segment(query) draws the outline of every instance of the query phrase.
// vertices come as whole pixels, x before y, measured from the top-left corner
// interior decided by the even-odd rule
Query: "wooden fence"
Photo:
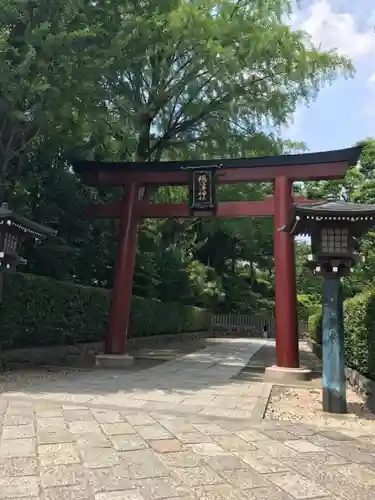
[[[275,322],[274,317],[229,313],[231,314],[214,314],[212,317],[212,321],[211,328],[213,333],[221,334],[236,333],[252,337],[258,337],[275,338]],[[301,320],[298,325],[299,335],[300,337],[307,332],[307,323]],[[267,327],[265,332],[265,326]]]

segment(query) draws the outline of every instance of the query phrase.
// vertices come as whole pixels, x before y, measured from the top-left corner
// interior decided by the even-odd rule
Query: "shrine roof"
[[[375,205],[354,203],[350,203],[341,200],[337,201],[325,201],[317,203],[300,205],[294,205],[293,209],[289,222],[281,229],[295,235],[308,235],[312,233],[318,224],[329,225],[334,224],[341,224],[350,225],[354,234],[359,234],[375,225]]]
[[[7,204],[3,203],[0,207],[0,224],[7,224],[7,220],[12,223],[9,225],[13,225],[22,231],[33,234],[36,236],[54,236],[58,233],[51,228],[37,223],[28,219],[22,215],[18,214],[9,208]]]
[[[326,164],[340,162],[347,162],[349,166],[354,166],[358,160],[362,150],[362,146],[358,146],[345,149],[310,153],[256,157],[232,159],[223,159],[215,158],[208,160],[166,161],[156,162],[107,162],[97,161],[75,160],[71,162],[75,172],[79,174],[109,170],[148,172],[173,172],[187,169],[195,167],[210,167],[219,166],[224,169],[241,168],[278,167]]]
[[[334,201],[330,200],[312,204],[294,205],[294,211],[295,215],[304,215],[311,216],[315,215],[320,216],[327,214],[327,216],[346,216],[351,215],[355,216],[356,214],[361,215],[375,215],[375,205],[369,204],[351,203],[340,200]]]

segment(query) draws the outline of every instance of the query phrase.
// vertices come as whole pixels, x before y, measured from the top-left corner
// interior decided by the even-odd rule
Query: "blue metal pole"
[[[337,275],[332,277],[324,277],[323,286],[323,410],[332,413],[347,413],[345,374],[344,349],[343,306],[341,291],[341,280]]]

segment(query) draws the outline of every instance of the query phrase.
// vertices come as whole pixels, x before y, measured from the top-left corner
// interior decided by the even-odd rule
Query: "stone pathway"
[[[250,384],[234,383],[230,380],[241,371],[253,355],[265,344],[274,342],[258,339],[219,339],[211,346],[178,359],[141,371],[105,371],[91,370],[66,372],[63,377],[56,374],[47,380],[40,378],[32,379],[20,390],[7,390],[7,396],[34,398],[92,405],[142,409],[148,411],[157,410],[235,418],[252,418],[253,412],[257,413],[260,401],[264,405],[264,398],[268,398],[271,387],[269,384]]]
[[[375,434],[349,435],[343,430],[332,430],[288,422],[260,420],[252,400],[261,401],[269,389],[268,384],[231,380],[266,341],[224,339],[213,346],[172,362],[134,374],[123,372],[74,372],[45,381],[36,379],[22,389],[3,392],[0,398],[0,420],[2,427],[0,446],[0,499],[59,500],[225,500],[273,500],[318,499],[325,500],[369,500],[374,498],[375,474]]]

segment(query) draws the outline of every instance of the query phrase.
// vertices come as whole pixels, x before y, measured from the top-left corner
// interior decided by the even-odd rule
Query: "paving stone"
[[[96,420],[100,423],[110,423],[123,422],[125,421],[125,417],[123,417],[119,411],[103,410],[93,410],[93,414]]]
[[[326,447],[333,446],[339,444],[338,442],[327,438],[321,435],[317,434],[316,435],[308,436],[307,435],[306,440],[315,445],[321,447]]]
[[[215,471],[219,472],[223,470],[230,469],[245,469],[249,467],[246,463],[236,456],[227,454],[229,455],[224,455],[206,458],[205,460],[209,467]]]
[[[179,441],[180,441],[184,444],[200,444],[205,442],[208,443],[212,443],[212,441],[211,436],[208,436],[197,431],[193,432],[188,432],[184,433],[180,432],[174,432],[174,434]]]
[[[247,429],[245,430],[238,431],[237,430],[236,435],[242,439],[247,442],[251,442],[252,443],[256,441],[263,441],[265,440],[269,441],[269,438],[256,430],[252,429]]]
[[[337,496],[341,500],[341,498],[347,499],[358,500],[373,500],[374,496],[374,491],[373,486],[368,487],[364,487],[355,482],[338,482],[336,481],[331,483],[325,483],[325,487],[334,493],[331,498],[330,495],[327,500],[336,499]]]
[[[146,413],[136,413],[132,414],[130,413],[126,415],[126,420],[132,425],[150,425],[155,423],[155,419],[150,415]]]
[[[313,463],[307,459],[294,459],[288,460],[288,464],[293,468],[300,474],[314,481],[322,484],[332,482],[337,482],[340,484],[345,484],[351,481],[351,479],[346,477],[339,472],[337,466],[330,466],[324,465],[324,467],[320,464]]]
[[[132,479],[136,479],[155,478],[169,475],[169,470],[166,466],[162,461],[155,458],[155,459],[146,462],[140,463],[131,463],[128,467],[130,475]]]
[[[159,478],[145,479],[135,482],[141,494],[145,499],[150,500],[157,500],[162,498],[168,499],[185,495],[189,495],[189,490],[176,482],[173,478],[167,477],[163,477]]]
[[[222,436],[213,436],[214,441],[220,445],[225,451],[244,451],[257,449],[254,446],[240,438],[234,434]]]
[[[79,463],[80,459],[75,447],[72,443],[61,443],[57,444],[40,445],[38,448],[41,466],[59,465],[68,464]]]
[[[280,441],[284,441],[296,439],[298,437],[284,429],[276,429],[272,430],[270,429],[266,429],[261,433],[263,434],[267,437],[274,440]]]
[[[57,466],[41,467],[40,471],[42,484],[45,488],[75,485],[84,485],[85,481],[85,475],[83,467],[73,464],[75,465],[61,465]]]
[[[93,419],[91,420],[86,420],[74,421],[68,422],[68,430],[73,434],[80,434],[97,432],[100,433],[101,429],[98,423]]]
[[[173,438],[172,434],[162,426],[157,423],[149,425],[141,426],[136,426],[134,427],[141,437],[146,440],[153,439],[168,439]]]
[[[239,452],[237,454],[240,459],[251,467],[256,471],[260,473],[271,473],[284,471],[288,470],[287,465],[283,463],[279,460],[277,460],[264,452],[255,448],[253,451]]]
[[[200,467],[184,468],[178,468],[173,472],[173,476],[180,482],[186,486],[193,487],[203,485],[207,485],[219,483],[224,483],[223,479],[214,472],[207,467],[199,466]]]
[[[298,455],[297,451],[294,450],[276,441],[269,440],[267,441],[256,441],[253,443],[255,447],[263,451],[273,457],[279,459],[279,458],[294,457]]]
[[[175,417],[169,420],[164,418],[158,421],[160,424],[175,435],[192,434],[196,434],[197,432],[196,428],[192,424],[188,422],[184,419],[176,419]],[[201,435],[203,433],[198,433]],[[165,417],[167,416],[162,416]]]
[[[118,422],[116,423],[111,423],[101,424],[101,427],[105,435],[119,435],[136,434],[137,431],[135,430],[133,426],[126,422]]]
[[[330,491],[324,488],[317,483],[295,472],[285,472],[287,473],[271,474],[267,476],[268,479],[296,499],[313,499],[330,495]]]
[[[375,457],[369,453],[363,451],[357,450],[353,447],[344,444],[340,444],[340,445],[328,447],[327,450],[348,460],[357,463],[371,464],[375,464]]]
[[[73,486],[56,487],[48,488],[44,488],[44,500],[94,500],[94,496],[88,491],[86,486],[75,485]]]
[[[31,438],[26,438],[24,439],[2,440],[0,444],[0,459],[7,458],[34,457],[36,454],[36,440]]]
[[[256,487],[270,486],[269,481],[262,475],[254,471],[249,468],[245,469],[227,470],[221,472],[221,476],[236,487],[242,490],[243,489],[258,488]]]
[[[87,472],[87,479],[91,489],[95,492],[126,490],[132,489],[134,485],[129,476],[129,471],[127,467],[121,464],[112,467],[92,469]]]
[[[181,452],[173,453],[168,453],[161,455],[161,460],[170,467],[193,467],[200,464],[204,463],[203,457],[195,454],[191,451],[185,451]]]
[[[61,407],[57,407],[53,408],[48,408],[40,409],[36,408],[35,411],[36,416],[42,418],[63,418],[63,411]]]
[[[156,452],[161,453],[177,452],[181,450],[182,450],[182,446],[180,442],[178,440],[174,439],[164,439],[160,440],[152,440],[148,441],[149,446],[155,450]]]
[[[20,476],[18,477],[0,477],[0,498],[5,499],[26,497],[28,498],[33,497],[37,497],[39,493],[39,478],[35,476]]]
[[[134,490],[125,490],[121,491],[116,491],[112,492],[102,493],[95,495],[95,500],[145,500],[144,498],[138,491]]]
[[[320,435],[334,441],[340,441],[349,442],[353,441],[353,439],[346,435],[340,432],[333,430],[327,430],[323,431],[320,431],[319,434]]]
[[[290,441],[284,441],[283,443],[284,445],[289,447],[298,452],[303,453],[319,452],[323,451],[323,448],[315,445],[306,440],[294,440]]]
[[[248,490],[241,491],[243,500],[292,500],[296,499],[285,492],[273,486],[270,488],[259,488]],[[331,500],[331,496],[330,499],[324,498],[320,500]]]
[[[78,448],[97,447],[110,447],[111,443],[107,436],[100,432],[95,432],[91,433],[87,433],[76,435],[76,442]]]
[[[226,484],[205,485],[194,488],[193,490],[197,498],[201,500],[244,500],[244,497],[239,490],[236,490],[233,486],[226,483]]]
[[[27,425],[33,424],[34,420],[34,416],[32,415],[6,415],[4,418],[4,425],[10,426]]]
[[[169,474],[169,470],[167,467],[165,462],[153,451],[149,449],[144,450],[132,451],[122,453],[121,456],[122,464],[128,468],[130,478],[138,479],[165,476]]]
[[[109,467],[117,464],[121,461],[118,455],[112,448],[87,448],[85,449],[79,450],[85,467],[90,468]]]
[[[365,485],[375,485],[375,470],[355,464],[348,464],[346,465],[338,466],[336,470],[345,476],[345,477],[353,479],[358,482]]]
[[[196,444],[188,445],[187,448],[192,450],[192,451],[198,455],[207,456],[213,456],[226,455],[227,453],[218,444],[214,443],[198,443],[200,444]]]
[[[37,440],[39,444],[53,444],[74,442],[74,437],[70,432],[66,431],[52,432],[45,431],[41,431],[37,433]]]
[[[64,419],[62,418],[55,417],[53,418],[37,418],[36,421],[36,427],[38,431],[55,432],[57,432],[67,430],[66,424]]]
[[[292,424],[288,423],[284,428],[286,430],[290,433],[296,436],[303,437],[307,438],[306,437],[315,435],[316,434],[316,430],[311,427],[306,426],[302,424]]]
[[[252,411],[246,411],[238,409],[230,409],[207,407],[200,412],[200,414],[208,416],[221,417],[237,419],[252,419]]]
[[[0,459],[0,477],[22,476],[35,475],[37,474],[37,462],[36,458],[25,458],[13,457],[15,458]]]
[[[35,438],[35,432],[34,423],[24,425],[4,426],[3,428],[2,439],[9,439],[30,438]]]
[[[69,422],[73,422],[83,420],[92,420],[93,416],[92,412],[88,409],[65,409],[63,412],[63,416],[66,421]]]
[[[282,461],[294,468],[298,471],[298,465],[301,460],[307,460],[312,463],[319,466],[323,463],[328,466],[332,465],[336,465],[345,464],[349,461],[331,452],[326,451],[320,452],[316,452],[305,454],[298,455],[297,457],[291,457],[281,458]]]
[[[375,454],[375,443],[371,442],[368,440],[363,440],[359,438],[354,441],[344,443],[349,446],[353,446],[357,451],[364,451],[368,453]],[[330,446],[339,444],[338,443],[338,442],[331,441],[331,442]]]
[[[117,451],[123,451],[138,450],[142,449],[147,448],[147,444],[140,436],[136,435],[122,435],[118,436],[117,435],[109,437],[114,447]]]
[[[217,424],[205,423],[203,424],[194,424],[194,427],[200,432],[204,434],[206,434],[210,436],[216,436],[227,435],[231,432]]]
[[[20,404],[19,400],[18,402],[12,401],[9,406],[6,413],[8,415],[30,415],[32,416],[34,412],[33,408],[32,403],[30,403]]]

